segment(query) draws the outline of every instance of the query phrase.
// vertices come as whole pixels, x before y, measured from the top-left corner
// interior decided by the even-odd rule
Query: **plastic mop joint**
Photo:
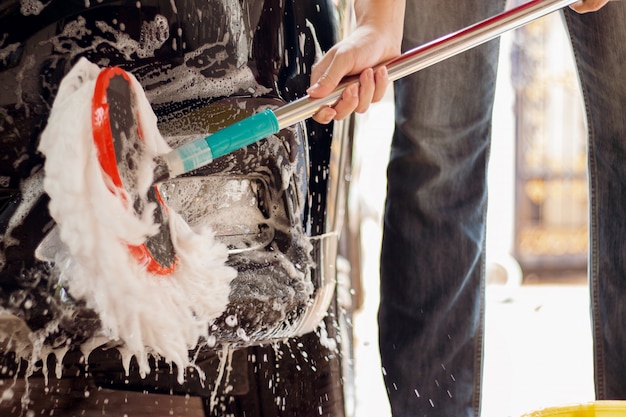
[[[156,183],[186,173],[210,163],[216,158],[252,144],[271,135],[279,132],[281,128],[278,119],[272,110],[266,109],[225,128],[211,135],[192,141],[181,146],[174,151],[156,158],[156,164],[154,178]]]

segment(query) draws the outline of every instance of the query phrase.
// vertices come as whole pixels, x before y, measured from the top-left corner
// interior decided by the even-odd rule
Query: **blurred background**
[[[569,42],[558,12],[502,36],[489,177],[490,185],[487,242],[487,303],[483,417],[514,417],[540,408],[594,400],[588,293],[586,277],[587,223],[586,135],[583,108]],[[386,98],[357,119],[355,155],[355,176],[358,180],[357,193],[351,197],[361,214],[363,305],[354,318],[356,374],[356,415],[385,417],[390,415],[381,375],[378,353],[376,318],[378,299],[378,261],[386,178],[385,171],[393,125],[393,90]]]

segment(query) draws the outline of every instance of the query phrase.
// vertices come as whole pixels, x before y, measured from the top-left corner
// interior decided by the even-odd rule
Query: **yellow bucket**
[[[626,401],[610,401],[597,401],[588,403],[557,407],[551,407],[525,414],[521,417],[626,417]]]

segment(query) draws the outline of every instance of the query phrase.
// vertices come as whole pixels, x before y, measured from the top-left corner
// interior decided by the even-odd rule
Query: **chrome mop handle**
[[[512,30],[574,3],[578,0],[532,0],[528,2],[458,31],[437,39],[408,51],[396,58],[384,64],[387,68],[390,80],[394,81],[437,63],[495,38],[508,31]],[[348,86],[358,83],[358,75],[345,78],[332,93],[322,99],[312,98],[307,95],[299,99],[275,109],[274,113],[281,129],[290,126],[307,119],[317,113],[321,108],[334,105]]]

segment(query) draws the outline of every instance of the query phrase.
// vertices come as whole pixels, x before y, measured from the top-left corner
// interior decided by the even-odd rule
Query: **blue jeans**
[[[479,417],[483,351],[486,183],[499,42],[492,41],[396,82],[396,122],[387,174],[388,184],[381,258],[381,299],[379,311],[380,346],[384,377],[394,417]],[[623,207],[626,196],[626,73],[623,74],[626,55],[626,2],[613,2],[598,12],[580,15],[566,9],[564,13],[572,39],[586,105],[589,130],[590,226],[591,239],[589,264],[593,312],[597,398],[626,398],[626,296],[626,218]],[[504,0],[408,0],[403,48],[408,49],[503,11]]]

